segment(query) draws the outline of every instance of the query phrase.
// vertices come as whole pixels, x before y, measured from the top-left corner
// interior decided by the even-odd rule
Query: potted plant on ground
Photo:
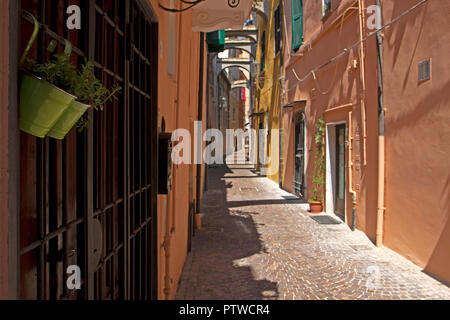
[[[48,134],[48,136],[58,139],[63,139],[70,130],[76,124],[78,131],[81,131],[88,126],[88,121],[82,117],[89,108],[92,107],[97,110],[103,110],[104,104],[113,98],[122,88],[116,85],[111,91],[104,86],[101,81],[96,78],[93,72],[94,66],[92,62],[85,60],[80,72],[75,73],[71,78],[70,92],[72,92],[77,98],[73,101],[72,101],[68,108],[53,127]]]
[[[323,119],[319,119],[316,125],[317,130],[315,137],[316,150],[315,159],[315,168],[312,181],[313,186],[311,190],[311,194],[308,201],[310,206],[311,213],[318,213],[322,212],[322,200],[323,186],[325,183],[325,153],[324,146],[325,148],[324,139],[325,127],[325,123]]]
[[[46,135],[76,97],[67,91],[70,87],[70,79],[75,70],[74,66],[70,62],[68,56],[71,50],[70,42],[66,40],[66,49],[64,54],[54,55],[52,61],[44,64],[40,64],[33,60],[28,59],[28,66],[27,70],[22,70],[20,84],[20,96],[19,109],[20,115],[19,122],[19,126],[21,130],[43,139]],[[25,11],[33,20],[34,24],[34,31],[20,60],[20,66],[22,67],[39,31],[40,25],[33,15]],[[54,47],[55,42],[51,42],[49,48]]]

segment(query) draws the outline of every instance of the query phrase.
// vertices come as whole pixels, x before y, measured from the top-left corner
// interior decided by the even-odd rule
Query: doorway
[[[345,175],[346,161],[346,123],[336,123],[327,125],[327,139],[326,162],[326,212],[335,215],[345,222],[346,203],[346,179]]]
[[[264,163],[265,159],[265,141],[266,133],[265,135],[264,125],[263,121],[260,120],[259,124],[258,137],[258,157],[257,161],[260,174],[264,174],[265,167]]]
[[[294,120],[294,133],[295,137],[294,142],[294,178],[293,183],[294,193],[301,198],[305,200],[305,149],[305,115],[303,111],[295,113]]]
[[[335,198],[335,214],[345,221],[345,161],[346,163],[345,154],[345,123],[340,125],[336,126],[336,156],[335,171],[336,179]]]

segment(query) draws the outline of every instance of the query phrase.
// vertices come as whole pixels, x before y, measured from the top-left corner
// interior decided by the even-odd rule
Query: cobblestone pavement
[[[205,194],[201,209],[204,216],[202,230],[197,230],[193,243],[192,252],[188,255],[179,286],[176,299],[198,300],[283,299],[450,299],[450,288],[422,272],[420,268],[389,249],[375,247],[361,231],[352,232],[345,224],[331,225],[320,225],[312,219],[307,211],[308,205],[301,202],[269,180],[255,175],[245,165],[213,168],[208,171],[208,190]]]

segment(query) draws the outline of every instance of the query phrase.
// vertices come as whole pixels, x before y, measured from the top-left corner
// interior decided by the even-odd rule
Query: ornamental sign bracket
[[[249,18],[252,8],[253,0],[206,0],[193,7],[192,12],[192,28],[194,32],[208,32],[226,29],[242,29],[245,21]]]

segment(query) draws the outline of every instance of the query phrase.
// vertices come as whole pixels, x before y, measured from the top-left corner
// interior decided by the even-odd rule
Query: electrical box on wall
[[[159,134],[158,145],[158,194],[168,194],[172,189],[172,160],[171,156],[172,152],[172,143],[171,138],[173,134],[164,132]]]

